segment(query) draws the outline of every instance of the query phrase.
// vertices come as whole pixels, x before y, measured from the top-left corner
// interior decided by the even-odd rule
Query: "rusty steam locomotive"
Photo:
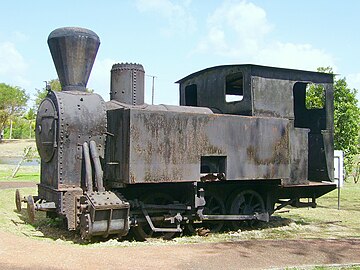
[[[41,180],[38,186],[38,196],[20,197],[20,192],[16,191],[16,205],[20,211],[22,202],[26,202],[30,220],[34,220],[35,210],[47,211],[48,216],[63,216],[69,230],[79,230],[83,238],[112,235],[125,236],[131,229],[139,240],[158,235],[167,238],[183,231],[185,227],[193,230],[200,224],[216,232],[226,224],[236,230],[241,222],[254,220],[267,221],[273,212],[289,204],[297,206],[316,206],[315,199],[334,189],[333,172],[333,76],[329,74],[252,65],[227,65],[208,68],[194,73],[178,81],[180,88],[180,106],[148,105],[144,103],[144,68],[138,64],[114,64],[111,71],[110,101],[106,102],[97,94],[85,92],[86,86],[100,42],[97,34],[87,29],[67,27],[54,30],[49,36],[48,42],[62,88],[62,92],[50,91],[39,107],[36,122],[36,141],[41,160]],[[305,104],[306,88],[309,82],[323,86],[326,103],[322,109],[308,109]]]

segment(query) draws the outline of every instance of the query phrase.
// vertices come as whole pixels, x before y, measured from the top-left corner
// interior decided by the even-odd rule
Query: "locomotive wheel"
[[[232,201],[230,209],[230,213],[236,215],[252,215],[256,213],[261,213],[265,212],[265,205],[263,200],[261,196],[256,191],[250,190],[246,190],[237,194]],[[250,220],[248,221],[237,221],[231,222],[232,228],[237,231],[241,225],[248,226],[253,226],[256,222],[256,220]]]
[[[155,237],[160,237],[166,240],[173,238],[176,233],[175,232],[161,233],[154,233],[146,221],[140,223],[136,226],[132,228],[136,240],[140,241],[144,241],[148,238]],[[156,193],[146,197],[141,201],[145,204],[152,204],[163,205],[172,204],[174,201],[170,195],[163,193]],[[154,227],[165,227],[169,228],[177,226],[169,222],[163,221],[153,221]],[[151,214],[151,210],[148,210],[150,217],[157,217],[166,215],[168,213],[165,209],[164,212],[158,212],[154,215]]]
[[[29,195],[27,199],[27,211],[30,223],[33,223],[35,219],[35,207],[34,200],[32,195]]]
[[[16,208],[18,212],[21,212],[21,198],[19,189],[16,189],[15,196],[15,200]]]
[[[217,195],[210,192],[211,193],[205,193],[205,201],[206,203],[203,212],[204,215],[224,215],[226,214],[226,210],[225,205],[222,199]],[[197,223],[189,224],[188,227],[189,231],[193,233],[198,227],[204,227],[210,230],[210,233],[214,233],[218,232],[222,229],[224,225],[224,221],[205,221],[201,223]]]

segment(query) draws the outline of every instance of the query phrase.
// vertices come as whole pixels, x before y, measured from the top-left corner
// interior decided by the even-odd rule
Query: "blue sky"
[[[156,76],[155,85],[155,104],[178,104],[178,86],[173,83],[191,73],[210,66],[235,63],[242,64],[248,63],[298,69],[313,70],[320,66],[330,66],[342,77],[346,77],[349,86],[360,90],[360,45],[359,27],[360,23],[360,1],[299,0],[295,1],[280,0],[268,1],[255,0],[251,1],[235,0],[223,1],[187,0],[179,1],[171,0],[73,1],[19,1],[1,1],[0,32],[0,82],[20,86],[33,96],[36,89],[44,88],[44,81],[57,77],[47,45],[47,37],[52,30],[65,26],[77,26],[91,29],[99,35],[101,43],[88,86],[103,96],[105,100],[109,100],[110,72],[112,64],[122,62],[134,62],[143,64],[146,74]],[[146,102],[151,103],[151,78],[146,76]]]

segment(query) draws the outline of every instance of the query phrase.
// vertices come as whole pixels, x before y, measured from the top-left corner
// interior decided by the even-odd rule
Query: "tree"
[[[46,96],[48,92],[47,87],[46,87],[41,90],[37,89],[36,88],[37,93],[35,95],[35,103],[36,109],[38,108],[41,102]],[[53,79],[45,83],[51,87],[49,88],[53,91],[61,91],[61,85],[58,79]]]
[[[24,112],[29,96],[25,92],[25,90],[19,87],[15,86],[11,86],[4,83],[0,83],[0,133],[2,133],[6,125],[12,117],[19,115]]]
[[[306,96],[306,108],[310,109],[311,108],[315,109],[316,108],[320,108],[318,109],[324,108],[325,104],[325,90],[323,86],[321,85],[312,84],[308,84],[308,86]],[[333,74],[333,71],[331,67],[320,67],[316,70],[319,72]],[[334,77],[335,82],[334,82],[336,85],[336,81]]]
[[[334,148],[344,151],[344,159],[346,175],[350,174],[353,168],[353,163],[355,155],[359,154],[360,126],[360,109],[358,106],[358,101],[356,97],[357,91],[356,89],[350,89],[347,84],[346,78],[337,79],[334,75]],[[306,101],[307,107],[322,107],[321,105],[324,101],[323,97],[324,89],[320,86],[314,86],[309,88]],[[328,67],[320,67],[317,71],[333,74],[332,68]]]
[[[35,124],[36,114],[35,110],[32,108],[30,108],[26,113],[23,118],[28,121],[29,125],[29,137],[31,140],[32,136],[32,132],[35,128]]]
[[[38,108],[41,102],[46,96],[48,91],[45,86],[42,90],[36,89],[37,93],[36,94],[35,103],[36,109]],[[53,79],[49,81],[48,80],[47,85],[49,85],[51,90],[57,92],[62,91],[61,85],[59,80],[57,79]],[[86,88],[86,92],[93,93],[93,90],[91,89]]]
[[[345,157],[344,161],[347,175],[349,175],[352,171],[354,158],[359,152],[359,144],[358,146],[360,127],[359,125],[360,121],[360,110],[357,105],[358,101],[356,97],[357,91],[356,89],[350,89],[347,84],[345,77],[336,81],[334,89],[334,105],[335,109],[334,116],[334,139],[335,149],[339,149],[344,151]]]

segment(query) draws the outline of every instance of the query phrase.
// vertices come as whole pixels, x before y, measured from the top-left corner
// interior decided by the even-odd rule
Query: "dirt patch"
[[[150,246],[130,247],[99,247],[93,248],[64,245],[60,242],[53,242],[33,240],[25,237],[17,236],[0,231],[0,269],[7,269],[130,269],[242,269],[257,269],[280,268],[295,266],[317,265],[352,264],[360,263],[360,239],[334,240],[294,240],[290,241],[258,240],[223,243]]]
[[[2,140],[0,144],[0,152],[1,157],[19,157],[23,156],[24,152],[25,147],[32,147],[32,149],[36,149],[36,145],[35,140]]]
[[[32,187],[36,187],[37,183],[33,182],[29,182],[15,181],[7,181],[5,182],[0,182],[0,189],[8,189],[17,188]]]

